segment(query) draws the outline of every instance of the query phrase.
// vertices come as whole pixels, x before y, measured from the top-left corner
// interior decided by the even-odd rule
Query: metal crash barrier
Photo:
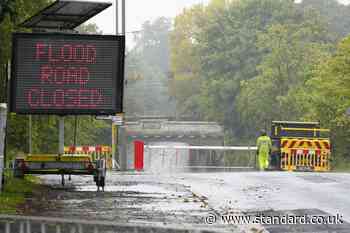
[[[82,220],[74,220],[66,218],[31,217],[20,216],[0,215],[0,232],[9,233],[67,233],[65,232],[74,233],[107,233],[111,232],[118,233],[158,233],[162,232],[183,233],[223,232],[213,230],[193,228],[173,227],[169,226],[165,227],[159,226],[149,226],[133,224],[119,223],[104,221]]]
[[[331,157],[330,149],[330,145],[328,140],[300,140],[292,139],[294,140],[282,139],[281,158],[281,166],[282,170],[292,171],[296,170],[315,171],[330,171],[330,155]]]

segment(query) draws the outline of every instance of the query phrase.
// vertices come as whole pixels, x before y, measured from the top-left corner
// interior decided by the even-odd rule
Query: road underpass
[[[119,162],[122,170],[129,170],[134,168],[134,146],[133,142],[139,140],[143,141],[147,145],[177,145],[200,146],[205,146],[209,145],[216,146],[224,146],[224,132],[222,127],[215,122],[191,121],[173,121],[166,118],[162,119],[150,118],[139,118],[132,120],[127,120],[123,126],[119,127],[118,132],[118,144]],[[188,156],[188,163],[192,165],[223,165],[222,154],[215,154],[208,150],[207,151],[189,150],[187,152],[180,151],[185,154],[181,157]],[[146,157],[145,159],[146,163],[148,161]]]

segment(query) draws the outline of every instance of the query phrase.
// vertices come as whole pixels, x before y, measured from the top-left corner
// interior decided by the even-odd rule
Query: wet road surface
[[[307,209],[319,209],[334,214],[342,214],[345,220],[350,222],[350,174],[334,173],[305,173],[273,172],[243,172],[241,173],[203,173],[178,175],[176,179],[184,184],[190,186],[192,190],[208,197],[210,203],[217,209],[234,208],[246,211],[262,210]]]
[[[55,193],[54,207],[46,208],[39,212],[30,213],[31,215],[56,217],[89,220],[105,220],[117,223],[122,223],[142,225],[190,228],[194,227],[199,228],[233,232],[238,232],[236,226],[224,225],[211,226],[206,224],[203,220],[213,211],[208,205],[207,198],[198,194],[192,192],[191,187],[176,181],[176,178],[171,175],[164,175],[137,173],[116,173],[108,173],[105,192],[97,192],[95,184],[92,181],[92,177],[86,176],[73,176],[71,182],[66,182],[66,186],[62,189],[59,176],[43,176],[42,179],[44,184],[49,186],[51,191]]]
[[[193,193],[200,193],[208,198],[209,207],[219,212],[219,214],[230,212],[238,213],[240,212],[246,215],[252,215],[261,214],[269,216],[285,216],[289,215],[298,216],[306,215],[311,216],[325,215],[338,216],[343,220],[343,224],[332,224],[284,225],[265,224],[264,228],[270,232],[280,232],[287,233],[291,232],[320,233],[345,233],[350,232],[350,196],[350,174],[334,173],[300,173],[278,172],[238,172],[236,173],[204,173],[177,175],[177,180],[186,185],[190,186]]]
[[[49,184],[55,193],[55,208],[46,208],[37,215],[81,219],[106,220],[123,223],[131,223],[156,226],[205,227],[231,232],[280,232],[287,233],[291,232],[320,233],[343,233],[350,232],[350,200],[350,174],[324,173],[247,172],[227,173],[192,173],[170,174],[124,173],[113,172],[108,174],[105,192],[97,192],[91,177],[73,177],[72,181],[63,190],[60,185],[60,177],[56,176],[44,177],[44,183]],[[341,216],[342,224],[291,225],[271,224],[249,224],[235,225],[222,223],[221,216],[229,213],[236,216],[242,216],[262,214],[266,216],[303,215],[324,215]],[[211,225],[205,223],[206,218],[211,215],[215,215],[216,222]]]

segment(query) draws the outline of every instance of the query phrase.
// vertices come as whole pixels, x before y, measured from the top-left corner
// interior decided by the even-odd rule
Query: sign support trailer
[[[105,173],[105,160],[92,161],[88,155],[84,156],[72,155],[68,158],[64,154],[64,116],[69,115],[114,115],[123,111],[124,62],[125,46],[125,35],[87,35],[77,34],[73,29],[87,20],[112,5],[111,3],[62,0],[53,3],[24,22],[21,26],[34,29],[35,33],[13,33],[13,53],[11,79],[10,111],[19,114],[30,114],[59,115],[59,150],[57,155],[32,155],[30,149],[30,154],[24,158],[17,159],[15,163],[15,174],[22,176],[26,174],[57,174],[62,175],[62,184],[64,184],[64,175],[79,174],[89,174],[93,175],[98,188],[104,187]]]

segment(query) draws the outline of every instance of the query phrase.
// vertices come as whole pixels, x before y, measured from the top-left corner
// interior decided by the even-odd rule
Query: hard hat
[[[261,129],[260,132],[261,135],[263,136],[267,135],[266,130],[265,129]]]

